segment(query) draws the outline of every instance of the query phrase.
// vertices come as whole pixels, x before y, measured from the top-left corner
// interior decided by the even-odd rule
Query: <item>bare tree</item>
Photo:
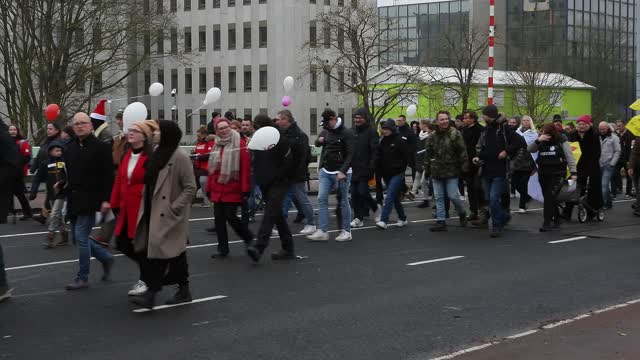
[[[376,0],[361,0],[356,7],[351,6],[337,7],[318,14],[316,21],[317,27],[322,29],[321,42],[313,37],[303,47],[307,55],[307,66],[304,71],[316,80],[318,72],[338,83],[338,86],[357,96],[363,107],[367,108],[375,120],[383,118],[395,106],[416,98],[416,94],[421,91],[421,87],[416,84],[420,69],[416,67],[407,67],[397,66],[380,70],[381,66],[387,65],[405,44],[405,39],[392,37],[392,30],[394,23],[391,19],[379,16]]]
[[[32,0],[28,1],[0,0],[0,38],[0,85],[4,90],[0,95],[0,100],[5,102],[7,110],[6,116],[32,134],[44,124],[43,111],[47,104],[56,103],[66,112],[74,112],[90,106],[90,100],[124,85],[124,80],[150,62],[158,58],[177,55],[170,52],[158,51],[156,44],[163,43],[174,23],[172,14],[160,7],[150,8],[150,0],[128,0]]]

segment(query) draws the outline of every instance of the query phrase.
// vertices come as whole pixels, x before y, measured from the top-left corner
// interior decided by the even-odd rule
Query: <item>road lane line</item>
[[[517,334],[509,336],[505,339],[516,339],[522,337],[523,337],[537,333],[540,330],[536,329],[532,329],[532,330],[527,331]]]
[[[450,257],[435,259],[417,262],[405,264],[408,266],[414,266],[432,263],[447,261],[460,259],[465,257],[463,256],[454,256]]]
[[[447,360],[452,359],[459,356],[486,348],[494,345],[497,343],[491,342],[487,343],[462,350],[443,356],[431,359],[432,360]]]
[[[552,241],[547,242],[550,244],[553,244],[569,242],[581,240],[587,239],[587,236],[577,236],[579,237],[575,237],[564,239]]]
[[[223,295],[217,295],[219,296],[206,297],[208,298],[194,299],[194,300],[190,302],[171,305],[164,305],[156,306],[152,309],[148,309],[144,308],[133,310],[134,313],[141,313],[160,310],[176,307],[189,305],[215,300],[226,298],[228,297]]]

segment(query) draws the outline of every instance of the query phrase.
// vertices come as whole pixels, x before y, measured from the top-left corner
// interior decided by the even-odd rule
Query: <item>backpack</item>
[[[543,142],[539,145],[538,158],[536,162],[541,170],[545,172],[565,172],[567,164],[566,156],[562,147],[563,141],[559,144],[550,144],[547,142]]]

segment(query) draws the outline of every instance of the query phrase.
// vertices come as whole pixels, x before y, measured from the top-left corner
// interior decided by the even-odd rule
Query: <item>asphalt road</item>
[[[76,273],[75,248],[42,249],[44,226],[33,223],[1,226],[0,233],[9,278],[15,289],[13,299],[0,305],[0,359],[290,359],[397,359],[426,360],[600,308],[640,297],[640,271],[638,263],[640,219],[631,215],[630,202],[617,202],[603,223],[567,224],[552,233],[538,233],[542,214],[538,203],[525,215],[515,214],[504,238],[490,239],[488,230],[458,227],[455,219],[450,220],[449,232],[434,234],[427,230],[433,223],[431,210],[416,209],[415,203],[406,204],[410,226],[382,231],[371,227],[353,231],[352,243],[309,243],[301,236],[296,237],[297,252],[310,258],[277,264],[265,256],[262,264],[251,265],[240,242],[231,245],[231,259],[211,260],[217,238],[203,230],[211,224],[212,209],[193,208],[191,228],[192,247],[188,253],[193,297],[207,301],[139,314],[125,295],[138,276],[135,266],[125,257],[117,257],[112,282],[99,282],[102,271],[99,263],[92,261],[91,289],[70,293],[63,289]],[[170,296],[173,290],[167,287],[158,301]],[[279,242],[275,238],[269,250],[278,250]],[[548,242],[567,239],[574,241],[555,243]],[[301,226],[293,225],[292,230],[299,231]]]

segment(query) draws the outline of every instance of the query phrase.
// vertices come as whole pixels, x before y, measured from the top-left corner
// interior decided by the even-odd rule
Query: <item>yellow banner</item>
[[[640,111],[640,99],[638,99],[631,105],[628,107],[631,108],[632,110],[639,111]]]
[[[636,136],[640,136],[640,115],[634,117],[630,120],[629,121],[626,126],[627,130],[628,130]]]
[[[570,145],[575,162],[577,164],[582,154],[579,142],[570,142]],[[567,169],[567,177],[570,177],[571,175],[570,171],[571,170]]]

